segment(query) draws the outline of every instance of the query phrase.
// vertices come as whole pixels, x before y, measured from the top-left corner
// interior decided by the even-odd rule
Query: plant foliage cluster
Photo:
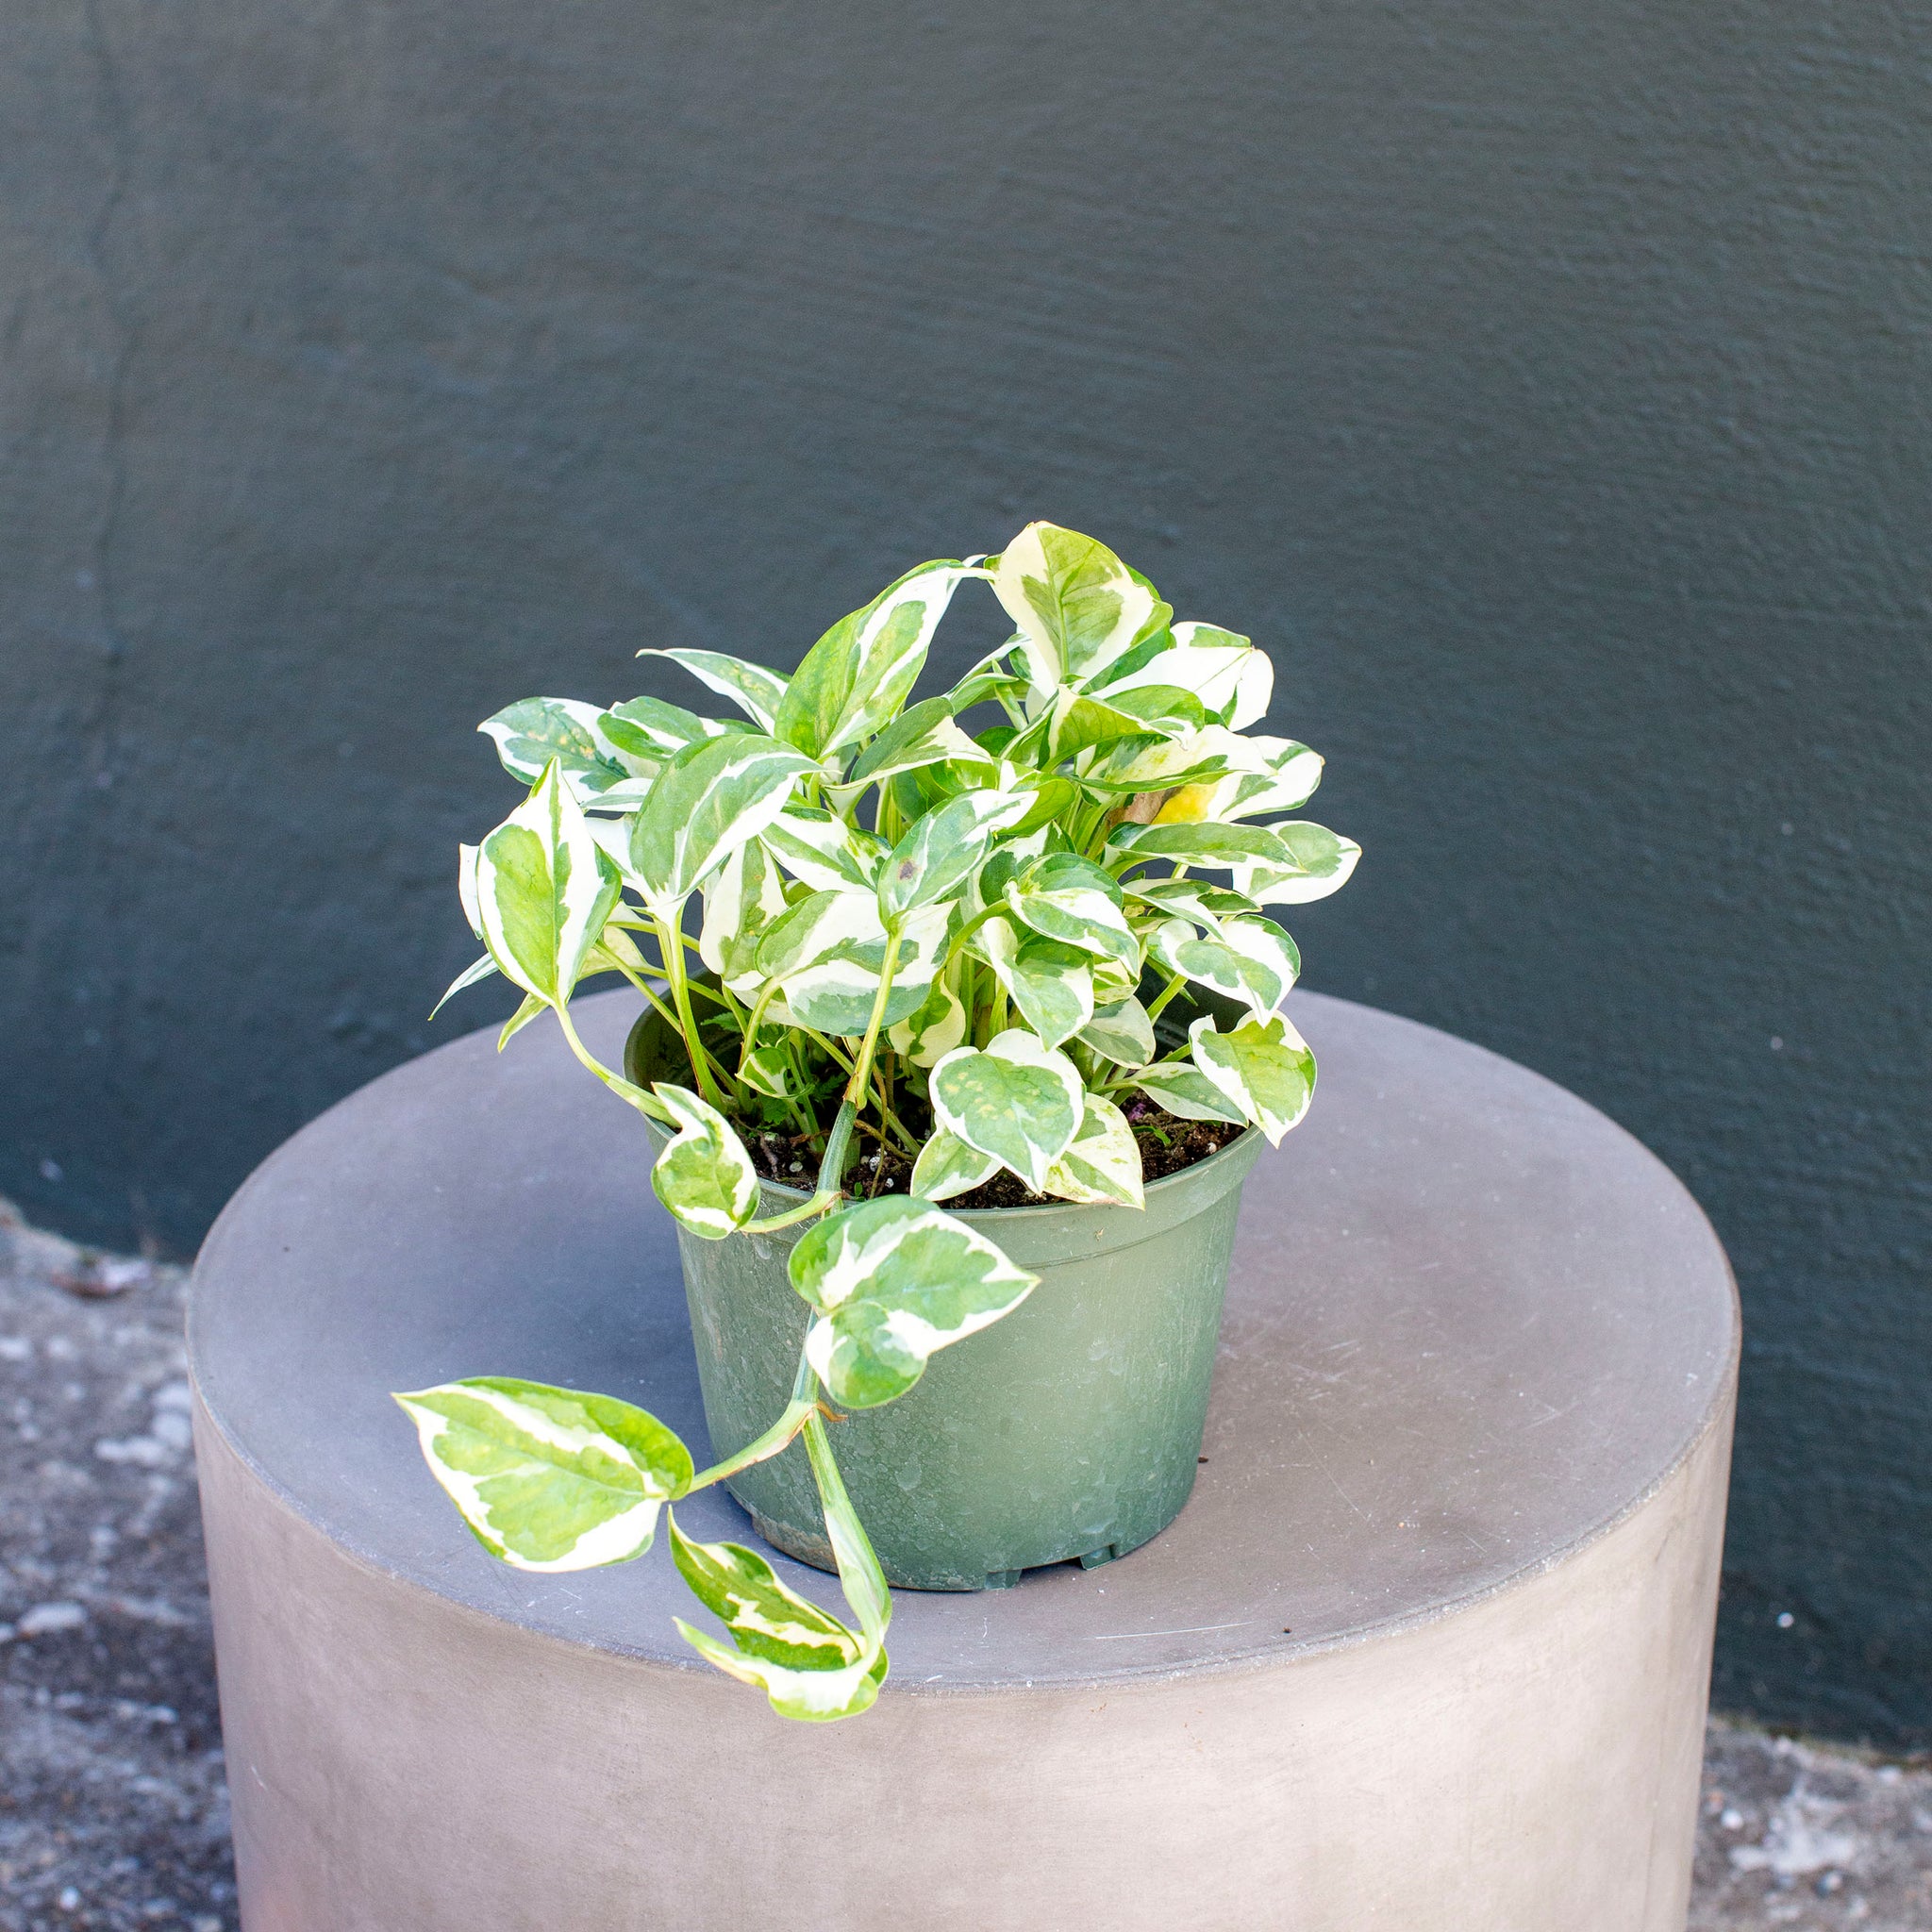
[[[461,903],[486,951],[450,991],[500,973],[525,991],[503,1041],[548,1009],[587,1068],[660,1129],[652,1185],[685,1234],[709,1241],[815,1223],[791,1250],[791,1276],[810,1315],[791,1403],[763,1438],[703,1474],[662,1424],[615,1399],[501,1378],[477,1378],[404,1396],[432,1469],[491,1554],[525,1569],[569,1570],[632,1558],[650,1547],[659,1507],[805,1438],[855,1628],[789,1589],[753,1550],[690,1541],[670,1520],[673,1559],[731,1641],[679,1624],[695,1649],[795,1718],[838,1718],[866,1708],[883,1678],[890,1594],[836,1470],[823,1403],[873,1407],[909,1390],[933,1353],[1008,1313],[1034,1286],[981,1232],[938,1205],[1008,1170],[1040,1195],[1141,1208],[1141,1153],[1122,1104],[1142,1094],[1171,1113],[1282,1137],[1307,1110],[1316,1074],[1312,1055],[1278,1008],[1300,971],[1296,948],[1272,909],[1326,896],[1348,878],[1358,848],[1296,813],[1316,788],[1323,760],[1300,742],[1252,733],[1273,692],[1271,661],[1244,637],[1174,616],[1151,584],[1092,538],[1034,523],[997,558],[924,563],[828,630],[789,677],[718,652],[660,651],[743,714],[717,721],[647,696],[608,708],[547,697],[516,703],[483,725],[528,796],[459,863]],[[571,1021],[570,999],[586,980],[615,973],[630,982],[681,1041],[691,1082],[639,1085],[594,1059]],[[908,705],[939,623],[961,585],[987,582],[1016,631],[946,693]],[[762,1186],[740,1130],[779,1130],[818,1159],[810,1198],[759,1220]],[[847,1201],[843,1185],[859,1128],[914,1161],[908,1197]],[[1154,1023],[1191,988],[1221,996],[1215,1007],[1164,1051]]]

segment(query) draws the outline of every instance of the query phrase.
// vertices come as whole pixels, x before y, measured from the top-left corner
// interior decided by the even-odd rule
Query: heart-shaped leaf
[[[1082,1203],[1122,1205],[1144,1208],[1142,1167],[1139,1147],[1131,1127],[1118,1107],[1102,1096],[1088,1093],[1082,1124],[1073,1142],[1047,1172],[1045,1191],[1058,1197]]]
[[[1137,1075],[1138,1088],[1168,1111],[1183,1119],[1221,1121],[1245,1125],[1249,1117],[1243,1104],[1232,1099],[1191,1061],[1172,1061],[1143,1068]]]
[[[771,733],[787,688],[787,680],[765,667],[722,653],[684,648],[641,650],[637,655],[665,658],[682,666],[708,689],[734,700],[762,731]]]
[[[1023,1029],[1010,1028],[996,1036],[984,1050],[962,1046],[943,1058],[933,1069],[929,1083],[935,1113],[940,1124],[983,1154],[993,1156],[1041,1192],[1047,1171],[1072,1141],[1084,1115],[1085,1088],[1071,1060]]]
[[[684,1493],[693,1474],[691,1457],[678,1438],[649,1413],[618,1399],[510,1378],[484,1377],[454,1382],[393,1397],[415,1423],[425,1461],[479,1541],[492,1555],[521,1570],[568,1572],[630,1560],[650,1548],[660,1505]]]
[[[971,1147],[943,1126],[936,1127],[917,1158],[908,1190],[913,1196],[931,1201],[943,1200],[973,1190],[991,1178],[1003,1166],[998,1158]]]
[[[684,1638],[708,1661],[733,1677],[764,1690],[777,1714],[805,1722],[827,1722],[858,1714],[874,1703],[888,1668],[883,1649],[783,1583],[761,1555],[736,1543],[705,1544],[686,1538],[673,1517],[670,1528],[674,1559],[686,1583],[702,1603],[724,1622],[733,1641],[729,1647],[681,1619],[674,1620]]]
[[[1235,865],[1232,874],[1235,887],[1261,904],[1305,904],[1324,899],[1341,889],[1352,874],[1360,857],[1360,845],[1311,822],[1287,822],[1269,828],[1283,850],[1279,859],[1257,854],[1255,861]]]
[[[909,909],[948,898],[982,862],[996,833],[1024,820],[1033,802],[1027,794],[992,791],[975,791],[963,793],[920,818],[903,836],[879,872],[877,891],[881,911],[887,920],[895,921]]]
[[[1142,1066],[1154,1058],[1158,1045],[1146,1009],[1137,997],[1130,997],[1113,1005],[1097,1008],[1091,1022],[1078,1033],[1078,1039],[1110,1062],[1128,1068]]]
[[[760,1196],[758,1174],[739,1137],[724,1117],[695,1093],[671,1083],[654,1083],[653,1092],[672,1115],[679,1129],[654,1165],[651,1175],[653,1191],[683,1229],[708,1240],[723,1240],[755,1216]]]
[[[995,593],[1022,634],[1015,645],[1035,686],[1050,691],[1070,680],[1091,678],[1125,653],[1162,608],[1153,589],[1096,540],[1048,523],[1033,523],[1013,539],[997,560],[992,580]]]
[[[1175,941],[1172,936],[1182,922],[1169,922],[1159,929],[1157,941],[1163,962],[1195,981],[1247,1006],[1257,1018],[1266,1018],[1292,988],[1300,969],[1299,953],[1290,936],[1272,921],[1253,915],[1224,920],[1207,939],[1194,938],[1191,927],[1186,938]]]
[[[741,842],[758,836],[780,814],[799,776],[815,769],[811,761],[793,749],[759,733],[740,731],[686,749],[672,759],[633,821],[629,842],[630,872],[655,912],[670,922],[704,876]]]
[[[1283,1016],[1275,1015],[1264,1022],[1249,1022],[1228,1033],[1216,1033],[1211,1018],[1197,1020],[1190,1030],[1192,1057],[1203,1074],[1275,1145],[1306,1114],[1317,1077],[1314,1058],[1296,1029]]]
[[[1095,1001],[1093,975],[1089,956],[1078,949],[1026,933],[1008,919],[1000,916],[978,927],[970,943],[991,965],[1023,1018],[1046,1046],[1057,1046],[1085,1027],[1093,1015]]]
[[[923,667],[932,634],[960,581],[974,573],[970,565],[940,559],[908,573],[862,608],[841,620],[812,647],[791,678],[773,725],[774,735],[820,760],[879,732],[899,710]]]
[[[841,1210],[816,1224],[793,1248],[790,1267],[794,1288],[818,1314],[806,1341],[806,1356],[835,1401],[852,1409],[880,1406],[913,1387],[933,1353],[992,1324],[1020,1304],[1038,1278],[1013,1265],[993,1242],[925,1201],[893,1198],[873,1200]]]
[[[525,991],[558,1008],[568,1002],[590,948],[599,937],[622,888],[617,869],[599,848],[582,810],[563,781],[558,762],[548,764],[527,798],[478,848],[474,875],[476,914],[485,942],[499,969]]]
[[[1114,891],[1104,891],[1079,873],[1054,871],[1048,858],[1005,888],[1005,900],[1021,922],[1041,936],[1092,954],[1114,958],[1137,977],[1142,962],[1142,944],[1128,924]]]
[[[915,1066],[927,1067],[964,1041],[967,1021],[964,1006],[941,977],[934,977],[926,1000],[918,1011],[889,1029],[889,1044]]]

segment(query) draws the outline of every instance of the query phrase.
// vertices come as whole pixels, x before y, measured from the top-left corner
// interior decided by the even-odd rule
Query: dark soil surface
[[[1216,1153],[1243,1130],[1233,1124],[1182,1120],[1140,1096],[1126,1110],[1141,1150],[1144,1180],[1151,1181],[1178,1171]],[[882,1145],[868,1123],[860,1126],[858,1164],[848,1174],[848,1191],[858,1200],[908,1190],[914,1161],[895,1144]],[[757,1167],[763,1177],[809,1190],[816,1173],[816,1156],[797,1138],[740,1127]],[[946,1201],[946,1208],[972,1209],[1064,1204],[1031,1191],[1018,1176],[1004,1171],[980,1187]]]
[[[184,1271],[86,1252],[24,1226],[0,1201],[0,1932],[236,1932],[237,1919],[180,1335]],[[1932,1932],[1932,1770],[1713,1721],[1708,1731],[1690,1932]]]

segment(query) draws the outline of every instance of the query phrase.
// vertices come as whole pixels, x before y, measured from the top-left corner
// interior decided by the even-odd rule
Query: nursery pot
[[[1067,1204],[958,1212],[1040,1281],[1013,1314],[934,1356],[918,1384],[888,1407],[847,1414],[830,1432],[839,1467],[891,1582],[939,1591],[1008,1587],[1028,1569],[1076,1559],[1088,1568],[1129,1552],[1165,1528],[1186,1503],[1196,1474],[1241,1187],[1263,1141],[1250,1130],[1207,1159],[1146,1185],[1144,1208]],[[696,1358],[713,1453],[722,1459],[750,1442],[779,1416],[789,1398],[810,1311],[791,1285],[787,1263],[804,1224],[769,1235],[736,1234],[719,1241],[678,1233]],[[741,1472],[726,1485],[771,1544],[823,1570],[834,1567],[805,1450],[796,1442],[777,1457]],[[681,1040],[652,1011],[632,1029],[625,1062],[633,1081],[691,1078]],[[765,1181],[760,1214],[772,1216],[803,1203],[808,1191]],[[670,1137],[649,1123],[658,1148]]]

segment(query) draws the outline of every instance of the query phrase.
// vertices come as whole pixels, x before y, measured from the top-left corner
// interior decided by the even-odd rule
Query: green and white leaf
[[[1317,1076],[1313,1056],[1296,1030],[1283,1016],[1275,1015],[1263,1022],[1250,1021],[1228,1034],[1216,1033],[1211,1018],[1197,1020],[1190,1030],[1192,1057],[1202,1072],[1275,1145],[1306,1114]]]
[[[753,990],[761,976],[756,959],[763,934],[788,908],[783,877],[762,842],[749,839],[734,848],[721,865],[702,884],[704,916],[698,947],[703,962],[735,991]]]
[[[1137,1077],[1138,1088],[1170,1112],[1183,1119],[1221,1121],[1246,1125],[1249,1117],[1243,1104],[1229,1098],[1224,1090],[1190,1061],[1169,1061],[1141,1069]]]
[[[1162,805],[1156,823],[1227,822],[1301,808],[1319,786],[1324,761],[1306,746],[1282,739],[1230,737],[1232,747],[1226,756],[1230,770],[1224,777],[1183,787]]]
[[[1142,1067],[1155,1058],[1158,1044],[1144,1006],[1136,996],[1098,1009],[1076,1038],[1110,1062],[1127,1068]]]
[[[1221,776],[1227,769],[1225,748],[1220,741],[1221,726],[1170,735],[1144,734],[1141,737],[1124,740],[1091,758],[1075,761],[1080,783],[1087,791],[1121,794],[1158,791]]]
[[[1236,866],[1231,874],[1236,887],[1259,904],[1305,904],[1324,899],[1341,889],[1351,876],[1361,855],[1358,843],[1309,822],[1290,822],[1270,827],[1285,856],[1278,860],[1263,856]]]
[[[1154,908],[1164,915],[1181,917],[1213,931],[1223,919],[1258,911],[1256,904],[1244,896],[1197,878],[1149,878],[1144,876],[1127,881],[1124,888],[1126,898]]]
[[[491,1554],[519,1569],[545,1573],[569,1572],[630,1560],[649,1549],[661,1504],[685,1493],[693,1473],[691,1456],[677,1437],[648,1412],[613,1398],[510,1378],[482,1377],[453,1382],[393,1397],[416,1425],[425,1462],[477,1539]]]
[[[934,976],[926,999],[918,1011],[890,1028],[888,1038],[891,1048],[915,1066],[929,1067],[965,1040],[968,1018],[963,1005],[942,976]]]
[[[1005,888],[1005,900],[1016,917],[1037,934],[1092,954],[1112,958],[1137,975],[1142,961],[1142,943],[1130,927],[1119,903],[1118,889],[1103,890],[1077,872],[1054,872],[1051,858]],[[1084,859],[1074,863],[1086,868]]]
[[[641,772],[658,770],[680,751],[691,745],[748,728],[735,722],[710,720],[667,701],[641,695],[620,704],[600,715],[597,728],[620,756]]]
[[[526,991],[559,1008],[568,1002],[590,948],[599,937],[622,888],[617,869],[600,849],[583,810],[563,782],[559,765],[548,764],[526,799],[481,842],[475,864],[475,908],[485,942],[501,972]]]
[[[1130,691],[1146,686],[1175,686],[1195,695],[1208,710],[1224,716],[1230,729],[1241,730],[1263,717],[1272,696],[1274,677],[1272,661],[1247,639],[1206,623],[1185,622],[1172,625],[1173,645],[1113,678],[1098,679],[1099,691],[1110,701]]]
[[[773,734],[820,761],[879,732],[899,711],[923,668],[933,632],[960,581],[975,571],[958,561],[938,560],[909,571],[866,606],[839,621],[809,651],[791,679],[774,722]]]
[[[1024,1019],[1046,1046],[1056,1047],[1089,1024],[1095,1008],[1094,980],[1090,957],[1078,949],[1035,936],[1001,915],[978,927],[968,943],[991,968]]]
[[[708,689],[733,700],[762,731],[771,733],[787,688],[787,679],[762,666],[720,652],[680,648],[641,650],[637,656],[661,657],[680,665]]]
[[[1108,548],[1092,539],[1049,523],[1028,525],[1006,548],[992,576],[993,591],[1020,631],[1014,645],[1034,687],[1045,692],[1071,681],[1091,679],[1132,647],[1159,607],[1157,594]]]
[[[760,1196],[758,1174],[740,1138],[724,1117],[698,1095],[677,1085],[658,1082],[651,1090],[675,1121],[678,1130],[652,1168],[653,1191],[683,1229],[707,1240],[722,1240],[755,1217]]]
[[[1047,1173],[1045,1191],[1057,1197],[1086,1204],[1113,1204],[1144,1208],[1142,1164],[1132,1128],[1117,1106],[1101,1096],[1089,1093],[1082,1125],[1072,1144]]]
[[[505,769],[530,785],[555,760],[573,796],[582,803],[601,800],[629,788],[640,795],[660,761],[627,758],[604,731],[604,714],[598,707],[579,701],[541,697],[521,700],[480,724],[477,729],[493,740]]]
[[[869,856],[855,837],[855,829],[836,815],[823,808],[794,804],[788,805],[759,836],[760,841],[791,875],[813,891],[873,890],[873,874]]]
[[[739,1078],[745,1085],[767,1097],[783,1099],[790,1090],[789,1062],[784,1050],[776,1045],[765,1045],[745,1056],[739,1069]]]
[[[933,1353],[994,1323],[1022,1302],[1039,1278],[1015,1266],[991,1241],[925,1201],[885,1197],[844,1208],[815,1224],[795,1245],[790,1264],[792,1284],[819,1315],[808,1333],[804,1353],[835,1402],[851,1408],[872,1407],[891,1400],[914,1385]]]
[[[978,1187],[1002,1169],[1001,1159],[973,1148],[943,1127],[936,1127],[918,1156],[908,1188],[914,1197],[934,1201],[947,1199]]]
[[[1209,938],[1199,938],[1181,921],[1166,921],[1150,941],[1150,949],[1168,969],[1247,1006],[1257,1018],[1264,1018],[1276,1008],[1294,983],[1300,969],[1298,951],[1290,936],[1274,922],[1258,917],[1238,917],[1222,921]]]
[[[474,934],[481,941],[483,935],[476,875],[479,848],[474,845],[458,843],[458,895],[463,913]]]
[[[486,953],[454,979],[432,1009],[428,1019],[433,1021],[451,997],[469,987],[496,974],[499,969],[493,957]]]
[[[1017,825],[1027,815],[1033,801],[1027,793],[985,790],[966,792],[927,812],[907,830],[879,872],[877,891],[882,914],[892,921],[915,908],[941,900],[954,893],[979,866],[999,831]]]
[[[816,769],[801,753],[760,733],[732,733],[680,752],[665,770],[633,821],[629,844],[630,869],[655,912],[670,923],[703,877],[740,843],[758,836],[780,814],[800,775]]]
[[[872,1706],[888,1666],[883,1649],[783,1583],[763,1557],[741,1544],[704,1544],[685,1537],[673,1517],[670,1527],[674,1560],[692,1593],[724,1624],[733,1640],[730,1646],[679,1618],[675,1626],[700,1656],[729,1675],[765,1690],[775,1712],[806,1722],[827,1722],[858,1714]]]
[[[1274,829],[1245,824],[1180,824],[1122,823],[1108,834],[1108,852],[1117,860],[1162,859],[1180,865],[1229,868],[1258,863],[1277,867],[1291,863],[1287,848]]]
[[[991,774],[996,761],[955,723],[950,706],[945,698],[931,698],[902,713],[861,751],[838,791],[842,800],[855,796],[868,784],[880,783],[902,773],[953,761]]]
[[[496,1050],[501,1053],[511,1039],[532,1021],[550,1009],[548,1004],[535,995],[526,993],[518,1008],[500,1029]]]
[[[1022,1028],[1009,1028],[995,1037],[983,1051],[963,1045],[941,1058],[931,1072],[929,1086],[937,1122],[981,1153],[993,1156],[1041,1192],[1048,1170],[1072,1142],[1084,1116],[1086,1095],[1080,1075],[1071,1060]]]

